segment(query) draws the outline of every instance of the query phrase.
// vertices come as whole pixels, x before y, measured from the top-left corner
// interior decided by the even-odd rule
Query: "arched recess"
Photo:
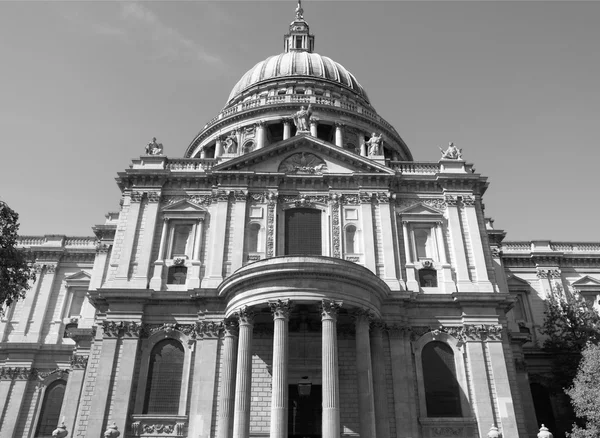
[[[60,415],[64,399],[68,377],[68,373],[64,370],[57,370],[46,377],[43,381],[39,383],[41,390],[38,394],[38,401],[33,423],[35,430],[33,437],[49,437],[56,428],[60,422]]]
[[[183,351],[183,361],[181,379],[181,385],[179,393],[179,405],[176,413],[167,415],[173,415],[184,416],[186,412],[188,400],[189,384],[194,342],[190,337],[177,330],[173,329],[168,331],[160,330],[154,333],[146,339],[142,340],[142,351],[138,384],[134,409],[134,415],[138,416],[144,415],[146,399],[146,395],[148,391],[149,377],[153,352],[156,352],[155,347],[162,342],[171,340],[180,344]]]
[[[472,414],[468,397],[468,385],[466,377],[463,350],[464,343],[446,333],[437,331],[427,333],[423,335],[416,341],[412,343],[413,353],[415,356],[415,365],[418,384],[419,404],[421,415],[424,417],[434,417],[428,413],[425,375],[423,364],[423,351],[426,346],[432,342],[438,342],[442,343],[450,348],[454,362],[454,368],[456,376],[456,382],[458,385],[458,395],[460,399],[460,418],[471,417]]]

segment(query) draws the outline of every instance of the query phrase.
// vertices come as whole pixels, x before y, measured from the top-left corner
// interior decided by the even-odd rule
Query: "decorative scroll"
[[[185,196],[181,195],[175,196],[162,196],[162,204],[168,206],[184,200],[193,204],[201,206],[209,206],[212,202],[212,195],[204,194],[206,195],[197,194],[193,195],[189,195]]]

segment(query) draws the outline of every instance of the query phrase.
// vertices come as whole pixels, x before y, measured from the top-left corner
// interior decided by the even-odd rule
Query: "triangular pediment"
[[[82,281],[80,280],[88,281],[91,279],[91,275],[88,273],[84,271],[80,271],[73,274],[66,276],[65,275],[65,280],[70,281]]]
[[[354,174],[358,173],[377,174],[395,174],[393,170],[379,163],[307,134],[302,134],[232,159],[213,167],[212,172],[231,172],[282,173],[290,175],[300,175],[315,176],[331,174]]]
[[[433,215],[438,216],[441,214],[440,211],[421,203],[416,204],[399,211],[403,215]]]
[[[570,284],[574,287],[577,288],[585,287],[592,288],[600,288],[600,280],[598,280],[587,275],[585,275],[585,276],[578,280]]]
[[[507,280],[507,283],[509,287],[514,287],[529,288],[530,286],[529,282],[515,275],[510,275]]]
[[[205,212],[205,209],[197,205],[192,203],[185,199],[183,199],[168,205],[161,210],[165,213],[188,213]]]

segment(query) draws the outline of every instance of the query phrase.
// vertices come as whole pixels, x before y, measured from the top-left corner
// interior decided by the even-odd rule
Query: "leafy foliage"
[[[570,389],[566,391],[570,398],[576,414],[580,418],[586,421],[585,429],[574,424],[572,433],[568,435],[572,438],[597,438],[600,434],[600,345],[591,343],[582,351],[582,358],[577,375],[574,380],[573,385]]]
[[[35,280],[35,274],[28,264],[24,251],[16,248],[19,224],[18,223],[18,214],[7,206],[4,202],[0,201],[0,305],[9,305],[20,298],[24,297],[25,293],[30,287],[30,282]],[[0,308],[0,315],[2,311]]]

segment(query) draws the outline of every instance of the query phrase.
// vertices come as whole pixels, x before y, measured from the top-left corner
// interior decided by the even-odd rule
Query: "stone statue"
[[[237,152],[237,138],[236,131],[232,131],[225,139],[225,143],[224,148],[226,154],[233,154]]]
[[[312,114],[312,106],[309,104],[308,108],[301,106],[300,110],[293,115],[293,119],[298,132],[310,132],[310,118]]]
[[[383,137],[381,133],[378,137],[375,132],[373,132],[371,138],[365,143],[368,147],[368,155],[371,156],[378,155],[382,155],[382,149]]]
[[[52,433],[52,437],[55,438],[65,438],[68,434],[68,432],[65,425],[63,420],[59,426]]]
[[[301,5],[301,0],[298,0],[298,2],[297,7],[295,13],[296,11],[296,19],[303,19],[303,9]]]
[[[448,148],[444,151],[441,147],[440,150],[442,155],[442,159],[459,160],[463,159],[462,158],[462,149],[458,149],[454,144],[453,142],[450,142]]]
[[[120,432],[117,427],[115,422],[113,422],[112,425],[108,426],[105,432],[104,433],[104,437],[107,438],[116,438],[120,436]]]
[[[156,138],[155,136],[150,143],[146,146],[146,155],[162,155],[163,153],[163,147],[162,143],[157,143]]]

